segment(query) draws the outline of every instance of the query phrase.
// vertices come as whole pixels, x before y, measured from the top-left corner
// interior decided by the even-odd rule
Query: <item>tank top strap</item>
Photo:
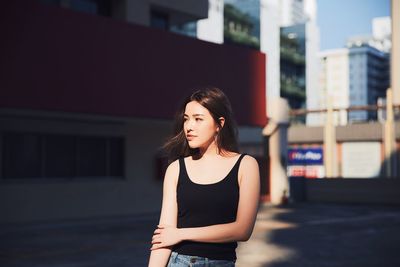
[[[235,167],[239,169],[240,164],[244,156],[248,154],[244,153],[243,154],[242,153],[236,163],[236,166]]]
[[[178,184],[180,184],[186,182],[189,178],[187,174],[186,168],[184,160],[184,157],[180,157],[179,160],[179,169]]]
[[[229,179],[234,182],[237,181],[237,177],[239,176],[239,170],[240,164],[242,161],[242,160],[247,154],[244,153],[243,155],[242,153],[236,161],[235,165],[233,165],[231,172],[230,171],[229,176],[233,176]]]
[[[238,160],[239,162],[240,164],[240,162],[245,155],[246,155],[248,154],[244,153],[242,154],[241,154]]]

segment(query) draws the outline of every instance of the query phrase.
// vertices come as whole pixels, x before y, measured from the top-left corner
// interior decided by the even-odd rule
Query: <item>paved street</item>
[[[238,266],[243,267],[310,267],[314,266],[321,267],[361,267],[400,266],[400,255],[399,251],[400,237],[400,207],[391,207],[351,205],[302,204],[279,208],[265,207],[260,211],[253,236],[249,242],[241,244],[238,250],[239,257]]]
[[[237,267],[295,267],[320,266],[339,267],[400,266],[400,207],[390,206],[343,205],[325,204],[311,204],[305,203],[276,207],[268,205],[261,207],[253,235],[249,242],[239,244]],[[146,266],[150,246],[149,242],[153,229],[157,222],[156,216],[148,216],[140,218],[117,218],[55,224],[47,224],[23,226],[3,226],[0,230],[0,267],[70,267],[88,266],[107,267],[111,266],[130,267]]]

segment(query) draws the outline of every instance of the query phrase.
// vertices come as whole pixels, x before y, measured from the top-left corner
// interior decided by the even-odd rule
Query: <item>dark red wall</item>
[[[112,19],[40,4],[35,1],[8,1],[3,3],[0,14],[0,108],[15,108],[86,113],[147,118],[172,118],[179,103],[196,85],[214,85],[223,89],[231,100],[237,120],[241,125],[257,125],[262,126],[266,123],[265,74],[265,55],[257,51],[241,47],[214,44],[155,29],[139,26]]]

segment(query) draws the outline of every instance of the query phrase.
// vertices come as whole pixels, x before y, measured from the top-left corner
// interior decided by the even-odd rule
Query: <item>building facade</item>
[[[349,105],[349,58],[347,49],[334,49],[336,50],[325,51],[320,53],[321,68],[320,79],[321,97],[320,102],[322,108],[327,106],[328,98],[331,98],[332,106],[336,108],[347,108]],[[345,125],[347,122],[347,115],[346,111],[334,112],[334,120],[336,125]],[[322,125],[325,120],[325,116],[320,114],[320,125]]]
[[[210,0],[209,18],[197,22],[197,32],[198,38],[215,43],[227,43],[241,45],[257,49],[268,55],[267,61],[271,68],[266,68],[267,83],[266,88],[267,102],[272,103],[276,98],[284,97],[288,100],[292,109],[303,108],[317,108],[319,104],[318,99],[318,79],[319,63],[317,55],[319,48],[319,32],[316,23],[317,6],[315,0],[300,1],[296,0],[287,0],[283,1],[273,0],[253,0],[249,1],[227,0]],[[297,87],[301,92],[287,94],[288,85],[287,70],[293,69],[293,61],[287,57],[297,58],[299,52],[304,56],[304,62],[300,63],[305,67],[304,75],[297,74],[302,77],[300,82],[305,84]],[[283,31],[287,35],[291,30],[296,36],[295,41],[302,47],[301,52],[287,49],[290,42],[287,38],[282,36]],[[271,113],[270,109],[268,103],[267,104],[267,113]],[[312,114],[306,120],[312,122]],[[287,54],[294,51],[292,56]],[[286,84],[281,85],[282,79]],[[281,44],[282,37],[285,41]],[[285,53],[281,54],[283,49]],[[284,66],[280,64],[289,64]]]
[[[261,130],[266,123],[265,104],[265,55],[258,51],[210,43],[120,19],[61,6],[37,1],[10,1],[3,5],[6,16],[2,17],[0,27],[2,32],[0,72],[0,182],[0,223],[22,223],[102,218],[113,216],[133,216],[158,213],[161,205],[163,172],[166,163],[160,154],[160,148],[172,130],[172,119],[183,98],[198,85],[212,85],[222,88],[230,99],[239,125],[240,144],[242,151],[257,156],[263,153]]]
[[[379,98],[385,98],[389,83],[389,55],[371,46],[362,43],[358,45],[354,44],[348,48],[338,49],[325,51],[320,53],[320,59],[322,70],[320,78],[321,98],[321,108],[326,108],[327,99],[331,97],[333,108],[345,109],[354,106],[359,106],[376,105]],[[350,111],[343,110],[335,112],[335,123],[338,125],[345,125],[350,122],[357,122],[377,120],[377,112],[369,111]],[[320,124],[323,120],[323,116],[321,116]]]
[[[297,24],[299,25],[285,27],[281,27],[280,34],[280,86],[281,84],[280,92],[280,96],[288,100],[289,106],[293,109],[298,109],[305,108],[306,104],[306,43],[305,24]]]

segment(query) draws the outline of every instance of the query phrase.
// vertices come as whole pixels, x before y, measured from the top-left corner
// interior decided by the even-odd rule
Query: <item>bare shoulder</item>
[[[258,164],[257,160],[253,157],[249,155],[246,154],[243,158],[239,168],[245,171],[251,170],[253,169],[257,169],[258,171]]]
[[[178,159],[169,164],[167,168],[167,173],[168,171],[170,172],[179,171],[179,161]]]
[[[166,170],[165,175],[164,181],[167,183],[172,182],[176,183],[178,179],[179,173],[179,160],[175,160],[175,161],[169,164]]]
[[[245,155],[242,160],[239,167],[239,178],[238,176],[239,181],[239,185],[241,185],[243,181],[246,181],[246,183],[258,183],[259,177],[259,166],[256,159],[253,157],[249,155]]]

